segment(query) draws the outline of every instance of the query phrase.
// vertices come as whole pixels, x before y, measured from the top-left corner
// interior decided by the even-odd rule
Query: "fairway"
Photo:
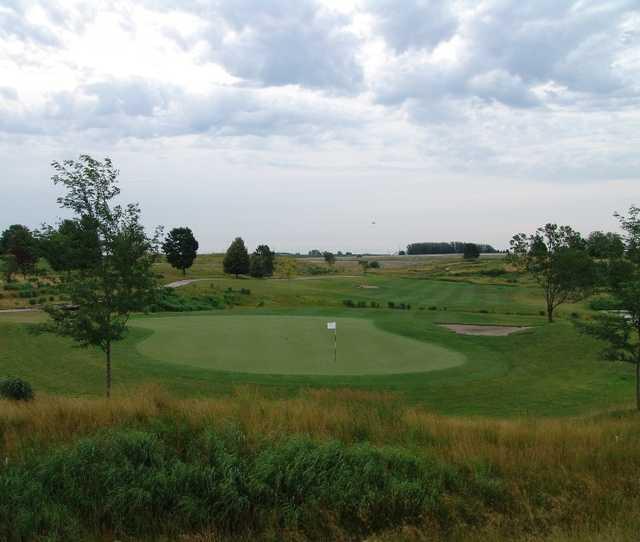
[[[191,317],[157,317],[134,320],[133,326],[150,330],[154,333],[137,345],[138,351],[146,357],[170,363],[241,373],[305,375],[373,375],[428,372],[445,369],[463,364],[467,360],[463,354],[440,346],[394,334],[377,328],[371,320],[356,318],[336,318],[338,334],[338,361],[333,360],[333,332],[327,330],[327,318],[296,316],[218,316],[204,315]]]

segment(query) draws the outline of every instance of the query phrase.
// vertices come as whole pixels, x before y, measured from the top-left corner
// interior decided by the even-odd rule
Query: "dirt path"
[[[520,331],[531,329],[531,327],[525,326],[512,326],[490,325],[476,325],[454,324],[440,324],[441,327],[444,327],[458,334],[465,335],[490,336],[507,336]]]
[[[40,310],[41,309],[33,308],[18,308],[14,309],[0,309],[0,314],[7,313],[12,313],[31,312],[35,312]]]
[[[189,285],[197,282],[208,281],[227,280],[227,277],[212,277],[210,278],[186,279],[180,280],[164,285],[167,288],[177,288]],[[267,280],[280,281],[293,280],[291,281],[312,280],[330,279],[349,278],[360,278],[361,275],[335,275],[331,276],[322,276],[300,277],[290,279],[282,278],[277,278],[265,279]]]

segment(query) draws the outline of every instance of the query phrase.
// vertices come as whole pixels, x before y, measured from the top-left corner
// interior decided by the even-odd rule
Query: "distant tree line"
[[[480,253],[497,253],[498,251],[492,246],[487,244],[483,244],[459,242],[420,242],[408,244],[406,253],[410,255],[446,254],[465,254],[465,245],[475,245]]]

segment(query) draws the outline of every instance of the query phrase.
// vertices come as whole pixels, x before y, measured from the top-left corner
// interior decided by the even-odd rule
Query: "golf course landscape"
[[[508,255],[483,244],[431,242],[408,244],[407,254],[276,253],[263,243],[251,253],[237,236],[224,254],[198,254],[199,243],[187,226],[148,236],[136,205],[110,207],[109,200],[118,193],[112,164],[81,155],[79,162],[53,163],[69,193],[61,202],[80,216],[37,231],[15,224],[0,235],[1,292],[0,307],[0,541],[168,541],[199,542],[271,540],[470,541],[635,541],[640,530],[640,426],[637,419],[640,408],[640,257],[640,209],[633,206],[619,222],[628,235],[596,232],[585,238],[568,226],[547,224],[532,234],[514,234]]]

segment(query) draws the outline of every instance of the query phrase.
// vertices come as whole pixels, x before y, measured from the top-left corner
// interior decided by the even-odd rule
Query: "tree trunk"
[[[182,269],[183,275],[183,277],[186,276],[186,268],[184,268]]]
[[[553,323],[553,313],[554,309],[553,306],[549,305],[547,307],[547,313],[548,321],[549,323]]]
[[[108,341],[106,351],[106,397],[110,399],[111,393],[112,378],[111,367],[111,342]]]

